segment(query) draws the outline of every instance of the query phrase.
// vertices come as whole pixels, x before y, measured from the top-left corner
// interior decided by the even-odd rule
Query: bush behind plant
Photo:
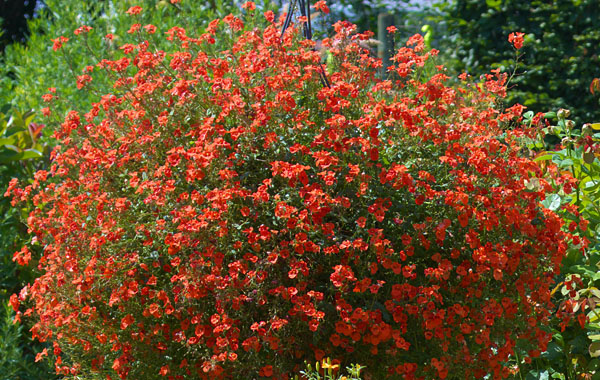
[[[526,33],[522,59],[523,66],[519,70],[507,99],[507,104],[521,103],[531,110],[545,112],[562,108],[574,110],[574,120],[579,124],[600,120],[599,95],[588,93],[593,79],[600,77],[598,66],[600,59],[600,33],[595,22],[600,16],[600,3],[594,0],[560,0],[551,2],[538,0],[531,1],[509,0],[498,1],[460,0],[437,3],[439,13],[433,17],[436,21],[435,25],[441,29],[439,45],[445,56],[445,61],[450,69],[459,73],[465,71],[477,77],[496,67],[508,72],[513,65],[513,55],[506,48],[506,39],[509,33],[516,31]]]

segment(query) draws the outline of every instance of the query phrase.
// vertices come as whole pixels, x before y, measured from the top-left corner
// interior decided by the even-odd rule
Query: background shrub
[[[599,96],[588,91],[594,78],[600,77],[598,67],[600,52],[600,35],[595,22],[600,16],[600,4],[593,0],[570,1],[566,0],[548,2],[539,0],[526,2],[515,0],[494,1],[458,0],[449,2],[440,2],[438,6],[441,11],[435,25],[440,29],[440,50],[447,54],[447,65],[458,72],[466,71],[475,76],[483,75],[491,68],[498,67],[505,71],[512,71],[514,67],[514,53],[506,49],[506,39],[509,33],[516,31],[526,33],[521,62],[506,101],[509,106],[517,102],[538,113],[565,108],[575,111],[573,118],[579,123],[600,120]]]
[[[14,252],[19,251],[24,244],[30,240],[24,220],[29,211],[26,207],[12,207],[9,198],[2,196],[0,200],[0,279],[0,329],[0,351],[3,355],[0,359],[0,379],[50,379],[54,378],[52,369],[42,363],[34,363],[35,355],[47,347],[43,344],[32,344],[29,331],[30,323],[12,325],[14,314],[9,306],[9,297],[34,279],[37,272],[34,265],[27,267],[20,267],[13,259]],[[18,178],[24,182],[33,177],[36,170],[48,168],[49,147],[40,141],[42,124],[35,123],[36,115],[30,112],[22,112],[10,106],[4,106],[0,111],[0,188],[5,191],[11,178]]]
[[[553,335],[553,339],[546,352],[542,353],[539,358],[530,363],[522,363],[522,371],[530,376],[543,377],[548,376],[559,379],[596,376],[600,367],[600,335],[599,312],[597,304],[600,299],[598,267],[600,262],[600,209],[598,208],[600,195],[600,132],[600,123],[585,124],[582,129],[569,119],[569,110],[547,113],[548,120],[539,119],[540,124],[536,126],[540,133],[538,140],[530,142],[529,147],[544,147],[544,140],[551,136],[561,142],[552,150],[537,149],[535,160],[549,171],[562,170],[570,175],[570,180],[552,181],[554,190],[545,198],[544,205],[552,209],[559,210],[566,223],[565,227],[576,236],[562,263],[561,274],[556,280],[557,284],[554,291],[556,311],[550,325]],[[588,246],[584,253],[580,250],[581,245]],[[532,123],[532,117],[523,121],[527,124]]]

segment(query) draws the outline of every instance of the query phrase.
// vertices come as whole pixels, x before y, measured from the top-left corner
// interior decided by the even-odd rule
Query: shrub
[[[574,244],[568,249],[562,263],[561,274],[553,296],[557,305],[556,316],[551,322],[553,340],[541,357],[530,364],[531,374],[537,377],[548,375],[558,378],[596,377],[600,366],[600,317],[598,303],[600,301],[598,268],[600,261],[600,210],[598,206],[600,202],[600,123],[585,124],[581,127],[576,126],[574,121],[568,119],[570,112],[564,109],[557,112],[546,113],[547,121],[538,116],[540,137],[528,145],[533,149],[543,147],[550,136],[560,142],[555,149],[537,152],[535,160],[541,163],[548,171],[563,170],[570,174],[570,178],[566,177],[561,180],[551,182],[555,190],[545,198],[544,202],[546,206],[559,212],[566,222],[564,227],[574,234],[574,243],[579,242],[579,246]],[[532,123],[533,112],[528,112],[523,122]],[[579,249],[581,245],[587,246],[584,253]]]
[[[72,87],[73,76],[81,75],[83,70],[97,61],[96,56],[107,57],[118,45],[118,36],[126,34],[130,27],[130,19],[125,12],[128,8],[128,1],[45,0],[43,6],[37,8],[35,17],[28,21],[32,33],[26,42],[11,44],[0,57],[0,194],[5,192],[11,178],[17,177],[24,183],[31,179],[37,169],[46,167],[49,150],[48,143],[54,143],[51,138],[53,123],[49,123],[49,128],[40,129],[41,125],[35,125],[32,112],[17,112],[32,109],[39,110],[45,106],[42,96],[51,85],[63,101],[64,108],[54,106],[55,115],[64,115],[68,109],[82,110],[89,109],[94,98],[89,92]],[[32,280],[36,272],[34,263],[28,268],[20,268],[12,259],[14,251],[19,249],[28,237],[27,230],[19,216],[28,212],[23,208],[13,208],[7,198],[0,198],[0,305],[7,304],[9,296]],[[139,0],[139,4],[153,10],[144,14],[137,21],[143,25],[157,23],[165,30],[178,24],[193,29],[206,25],[212,18],[227,14],[234,3],[217,1],[203,2],[195,1],[175,2],[148,0]],[[26,323],[18,329],[14,326],[0,327],[0,340],[11,344],[15,341],[14,333],[20,334],[12,351],[0,351],[5,362],[0,363],[2,370],[1,379],[34,379],[35,373],[28,370],[37,366],[38,378],[46,380],[53,377],[46,372],[54,372],[53,368],[47,368],[41,363],[34,363],[35,351],[40,351],[45,346],[33,345],[27,338],[29,327]],[[63,34],[70,35],[70,42],[60,54],[52,54],[51,40]],[[111,77],[96,78],[95,87],[101,94],[112,90]],[[96,33],[73,35],[73,31],[81,23],[92,27]],[[106,43],[105,36],[112,32],[117,38],[110,44]],[[34,9],[35,1],[29,1],[29,8]],[[6,7],[20,2],[6,2]],[[3,41],[0,35],[0,47],[4,48]],[[13,372],[11,368],[20,368],[19,372]],[[162,43],[163,39],[156,38],[155,42]],[[6,107],[3,103],[10,103],[13,107]],[[15,360],[17,354],[22,355],[21,359]],[[263,6],[270,7],[268,0]],[[9,15],[0,10],[2,16]]]
[[[43,344],[32,344],[28,330],[32,325],[13,325],[12,320],[14,315],[8,305],[9,297],[35,278],[36,270],[33,265],[28,268],[21,267],[12,260],[14,252],[30,239],[24,220],[29,210],[25,208],[12,207],[10,199],[2,197],[0,201],[0,350],[0,367],[2,371],[0,379],[52,379],[53,368],[45,363],[34,363],[35,353],[45,348]],[[31,112],[20,113],[17,109],[9,107],[0,107],[0,191],[4,192],[8,186],[10,179],[16,177],[26,182],[39,169],[48,169],[50,149],[38,140],[43,125],[34,123],[35,117]]]
[[[437,26],[442,30],[439,34],[449,67],[460,72],[467,71],[476,76],[482,75],[493,67],[511,71],[514,56],[506,47],[506,38],[512,31],[526,32],[522,58],[524,69],[519,68],[508,97],[508,104],[520,103],[535,111],[547,111],[565,108],[576,110],[575,121],[579,122],[599,120],[599,97],[588,92],[591,84],[598,75],[597,69],[600,58],[600,35],[595,22],[600,16],[600,6],[596,0],[562,0],[550,2],[537,0],[525,2],[517,0],[493,0],[487,1],[469,0],[438,2],[441,13],[435,17]]]
[[[344,363],[365,364],[365,377],[444,378],[507,377],[512,369],[506,364],[517,344],[535,357],[551,338],[543,328],[551,311],[550,288],[570,239],[556,213],[539,205],[551,188],[536,163],[521,154],[520,140],[532,131],[502,127],[521,113],[519,105],[500,113],[494,106],[505,93],[506,76],[497,71],[477,86],[464,79],[458,87],[447,87],[443,66],[428,66],[427,60],[437,52],[424,52],[423,37],[416,35],[395,55],[394,80],[378,81],[374,75],[380,63],[359,46],[370,34],[356,34],[351,23],[337,22],[335,37],[322,42],[333,55],[328,68],[330,87],[321,85],[320,54],[292,28],[280,39],[281,21],[266,11],[267,27],[260,27],[262,16],[247,2],[244,20],[232,15],[213,22],[196,38],[177,26],[165,34],[178,51],[168,55],[151,43],[154,27],[142,25],[117,52],[88,70],[77,85],[92,92],[96,76],[114,76],[114,92],[101,95],[86,114],[70,111],[54,135],[59,141],[50,171],[38,171],[31,186],[13,181],[6,194],[34,206],[27,221],[35,242],[14,255],[23,265],[40,249],[42,276],[10,300],[21,316],[35,318],[34,338],[53,341],[56,370],[65,377],[178,378],[289,378],[306,361],[321,360],[326,352]]]
[[[25,330],[23,325],[15,324],[13,320],[14,314],[13,310],[6,298],[2,297],[0,301],[0,351],[2,354],[0,357],[0,367],[3,371],[0,375],[0,379],[4,380],[39,379],[54,379],[51,366],[46,366],[35,363],[36,355],[36,351],[40,351],[43,349],[31,342],[30,336]]]

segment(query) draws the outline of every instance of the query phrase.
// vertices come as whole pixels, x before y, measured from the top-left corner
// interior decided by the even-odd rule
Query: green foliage
[[[458,0],[439,4],[438,27],[445,29],[441,50],[447,57],[449,66],[459,72],[466,71],[476,76],[486,73],[491,68],[500,68],[504,71],[512,71],[514,58],[509,49],[508,36],[511,32],[526,32],[524,47],[519,52],[523,64],[518,70],[507,100],[508,104],[518,102],[536,111],[564,108],[577,110],[577,120],[600,120],[600,111],[598,95],[589,94],[590,83],[598,74],[600,46],[600,32],[596,21],[600,18],[600,3],[595,0],[522,1],[518,0]]]
[[[34,345],[28,337],[28,334],[20,323],[13,323],[14,313],[6,300],[0,304],[0,380],[19,380],[42,379],[51,379],[55,378],[50,371],[48,366],[43,366],[42,363],[35,363],[36,352],[32,351],[33,348],[39,350],[40,345]]]
[[[542,128],[538,124],[533,122],[532,112],[524,118],[524,123],[541,128],[539,140],[529,142],[529,148],[538,151],[535,160],[542,165],[547,165],[547,171],[556,170],[570,172],[571,180],[564,182],[552,182],[554,192],[547,195],[543,205],[552,210],[561,210],[563,218],[567,221],[569,230],[575,234],[571,247],[562,263],[561,275],[557,280],[558,284],[554,291],[554,301],[557,306],[556,317],[550,327],[554,338],[544,353],[529,366],[525,366],[524,373],[537,376],[549,376],[560,379],[581,378],[600,375],[600,351],[600,270],[600,124],[587,124],[577,129],[575,122],[568,119],[570,112],[564,109],[544,115],[556,123]],[[541,149],[551,137],[560,142],[558,149],[545,151]],[[561,322],[560,316],[568,315],[571,323]],[[587,248],[584,255],[582,251],[583,246]],[[539,114],[536,120],[542,120]]]
[[[35,13],[36,5],[42,1],[35,0],[21,1],[0,1],[0,52],[10,43],[24,39],[28,35],[27,19],[32,17]]]
[[[49,147],[45,144],[40,143],[38,138],[43,126],[32,122],[35,116],[31,111],[22,113],[16,109],[4,106],[0,115],[0,191],[4,194],[9,182],[13,178],[24,180],[32,178],[35,171],[47,167],[48,163]],[[23,245],[27,239],[27,229],[21,221],[29,210],[12,207],[9,199],[2,196],[0,200],[0,228],[2,232],[0,236],[0,302],[6,301],[11,294],[18,291],[22,286],[33,279],[33,273],[25,268],[17,269],[16,265],[12,260],[13,253]]]
[[[33,122],[34,114],[30,111],[22,113],[15,109],[13,109],[10,116],[0,111],[0,163],[5,164],[15,161],[42,157],[45,148],[43,144],[39,143],[38,141],[43,125],[39,125]],[[11,111],[8,105],[3,108],[5,112]]]
[[[44,345],[31,342],[28,330],[31,326],[11,323],[14,315],[8,304],[8,298],[34,279],[35,273],[32,266],[19,268],[13,260],[13,253],[21,248],[28,238],[26,226],[22,222],[23,216],[30,211],[26,208],[12,207],[9,199],[2,196],[0,200],[0,257],[0,317],[0,379],[54,379],[51,367],[42,363],[34,363],[34,352],[43,349]],[[36,170],[44,168],[48,165],[48,147],[38,140],[43,126],[34,122],[35,115],[31,111],[23,113],[16,109],[6,106],[0,110],[0,191],[3,195],[12,177],[24,180],[31,178]]]

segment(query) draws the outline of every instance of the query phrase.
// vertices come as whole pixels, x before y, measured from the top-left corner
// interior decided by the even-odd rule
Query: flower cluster
[[[551,338],[542,327],[551,311],[550,287],[570,239],[557,215],[539,205],[550,187],[535,162],[521,155],[518,141],[526,131],[501,128],[518,114],[494,108],[499,96],[504,94],[506,77],[498,72],[487,76],[485,83],[449,85],[442,66],[432,67],[421,36],[415,36],[395,54],[388,81],[374,76],[381,64],[360,46],[371,34],[358,34],[350,23],[336,23],[336,36],[322,43],[334,56],[328,66],[330,88],[319,83],[321,56],[292,26],[280,40],[280,23],[267,11],[265,28],[250,27],[234,15],[212,22],[204,33],[194,37],[181,27],[166,31],[174,51],[166,53],[154,47],[143,28],[121,38],[138,38],[117,50],[120,56],[104,59],[76,84],[85,92],[99,71],[115,77],[114,92],[103,95],[85,115],[71,111],[54,134],[61,144],[54,152],[52,169],[38,172],[31,186],[12,183],[7,192],[16,202],[32,202],[35,206],[27,221],[43,275],[11,300],[19,315],[35,318],[34,338],[53,341],[56,370],[66,377],[96,372],[106,378],[150,379],[287,378],[307,360],[322,360],[326,353],[345,363],[360,362],[374,378],[480,378],[491,372],[496,379],[508,376],[506,363],[518,340],[535,357]],[[23,264],[34,254],[26,248],[14,255]],[[143,10],[132,8],[132,17]]]

